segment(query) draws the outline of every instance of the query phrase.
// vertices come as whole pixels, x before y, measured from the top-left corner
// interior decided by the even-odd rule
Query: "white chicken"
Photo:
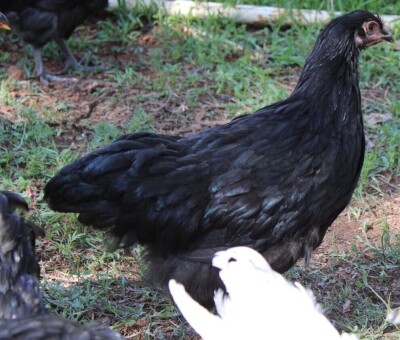
[[[356,335],[340,334],[322,313],[311,291],[304,288],[301,284],[288,282],[283,276],[273,270],[263,257],[255,250],[245,247],[235,247],[224,251],[216,252],[212,262],[213,266],[220,269],[219,274],[226,287],[226,294],[221,290],[215,291],[214,299],[218,315],[212,314],[189,296],[183,286],[174,280],[169,280],[169,288],[173,298],[185,318],[192,326],[205,340],[238,339],[301,339],[314,340],[357,339]]]

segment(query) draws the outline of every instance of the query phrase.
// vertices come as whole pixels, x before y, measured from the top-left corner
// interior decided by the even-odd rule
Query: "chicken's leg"
[[[40,82],[44,84],[48,84],[50,82],[74,82],[78,80],[74,78],[59,77],[46,71],[43,61],[42,53],[40,49],[41,48],[33,48],[33,52],[35,61],[35,70],[37,74],[37,76],[40,78]]]
[[[88,72],[91,72],[99,69],[99,67],[92,67],[83,65],[79,62],[76,59],[68,47],[65,40],[63,39],[57,39],[56,41],[57,43],[61,49],[65,57],[65,64],[64,71],[71,70],[80,70]]]

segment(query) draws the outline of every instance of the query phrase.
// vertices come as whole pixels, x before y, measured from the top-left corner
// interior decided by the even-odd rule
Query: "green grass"
[[[118,9],[111,18],[90,25],[91,31],[81,27],[68,43],[75,53],[95,64],[105,64],[106,71],[83,77],[79,84],[51,88],[43,87],[35,80],[16,81],[9,78],[6,71],[11,64],[23,69],[26,79],[34,76],[32,57],[28,54],[15,55],[15,50],[22,51],[19,41],[7,35],[2,41],[3,52],[0,58],[0,112],[0,187],[22,193],[29,200],[32,209],[28,216],[46,228],[46,238],[40,242],[40,254],[44,269],[42,282],[47,306],[56,313],[80,322],[95,320],[108,324],[127,335],[139,333],[146,339],[167,337],[190,338],[192,333],[169,302],[160,294],[139,281],[141,270],[136,266],[142,250],[136,248],[130,255],[120,251],[113,253],[104,252],[103,235],[80,225],[74,216],[51,212],[42,200],[42,187],[61,168],[83,154],[108,143],[124,133],[136,131],[159,131],[163,133],[186,133],[203,129],[198,120],[214,125],[245,113],[250,113],[263,106],[286,97],[290,92],[320,29],[318,25],[306,27],[297,24],[283,31],[276,26],[253,31],[222,18],[193,19],[162,16],[153,8],[143,13],[136,9],[129,13]],[[391,46],[382,44],[363,52],[360,69],[368,148],[355,202],[348,211],[349,220],[365,226],[372,224],[381,230],[382,241],[380,246],[369,242],[360,231],[359,240],[366,252],[359,247],[348,253],[338,250],[327,255],[327,265],[305,270],[298,266],[289,275],[312,287],[330,317],[340,329],[357,332],[365,339],[381,339],[387,331],[400,338],[400,333],[383,321],[390,291],[384,291],[385,281],[398,270],[400,241],[388,228],[389,224],[381,211],[377,221],[372,222],[365,218],[369,202],[387,197],[387,183],[396,188],[400,171],[400,96],[400,54]],[[362,8],[389,14],[400,14],[398,1],[332,2],[311,1],[291,2],[291,7],[349,10]],[[60,54],[53,44],[45,48],[46,63],[58,61]],[[143,41],[146,35],[142,31],[149,21],[156,24],[151,33],[154,43]],[[369,124],[368,114],[385,116],[388,112],[392,117],[378,124]],[[354,272],[354,280],[344,281],[339,275],[342,269]],[[342,304],[347,299],[352,301],[352,312],[342,313]],[[282,2],[252,1],[261,5],[280,5]],[[193,34],[184,34],[181,27],[189,27]],[[393,300],[398,304],[400,300],[397,294]]]
[[[243,0],[233,1],[234,0],[227,2],[231,5],[240,4],[280,7],[298,9],[298,8],[305,9],[317,9],[335,11],[340,11],[344,12],[358,9],[362,9],[385,14],[400,14],[400,5],[398,1],[394,0],[359,0],[353,1],[335,0],[337,1],[325,0],[321,1],[315,0],[290,0],[292,1],[277,0],[273,1],[269,0]],[[225,2],[216,0],[215,2],[219,2],[223,3]]]
[[[390,300],[391,294],[397,294],[393,289],[396,285],[398,266],[400,258],[400,235],[391,236],[387,221],[383,220],[380,222],[381,236],[381,241],[379,245],[371,244],[369,240],[362,235],[358,237],[358,247],[354,246],[352,251],[332,253],[331,261],[327,265],[313,264],[308,269],[300,268],[291,269],[288,275],[291,279],[300,281],[310,286],[323,306],[326,315],[335,322],[338,327],[348,332],[355,332],[363,339],[397,339],[400,334],[393,331],[393,326],[384,321],[387,311],[394,307]],[[344,301],[350,301],[350,306],[344,311]],[[360,252],[361,245],[364,253]]]

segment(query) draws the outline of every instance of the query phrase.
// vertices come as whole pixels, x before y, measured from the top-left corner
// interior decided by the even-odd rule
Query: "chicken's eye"
[[[237,260],[235,258],[231,257],[228,261],[229,263],[232,262],[236,262]]]
[[[377,24],[374,22],[370,22],[367,26],[368,31],[372,32],[376,28]]]

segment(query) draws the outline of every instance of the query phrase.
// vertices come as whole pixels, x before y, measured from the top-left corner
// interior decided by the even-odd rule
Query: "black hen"
[[[43,236],[43,231],[32,223],[22,218],[14,212],[17,207],[27,209],[27,204],[19,195],[6,191],[0,191],[0,339],[80,339],[84,340],[97,339],[121,339],[121,335],[107,328],[81,326],[71,321],[47,314],[43,303],[38,279],[39,273],[39,266],[34,251],[34,244],[37,235]]]
[[[9,30],[10,30],[9,23],[7,18],[4,14],[0,12],[0,29]]]
[[[33,224],[14,213],[15,208],[20,208],[27,210],[28,206],[22,197],[11,192],[5,191],[0,191],[0,319],[16,319],[31,315],[41,314],[45,312],[40,291],[39,283],[37,279],[39,275],[39,266],[34,251],[36,234],[43,235],[43,231]]]
[[[25,43],[32,45],[34,53],[36,72],[42,82],[46,83],[49,81],[67,81],[72,79],[59,77],[46,72],[42,59],[41,48],[50,41],[55,41],[60,47],[66,59],[66,65],[65,69],[71,69],[75,70],[79,69],[90,70],[91,68],[82,66],[74,57],[67,46],[65,40],[69,38],[77,26],[81,24],[88,16],[105,8],[108,4],[108,0],[1,0],[0,5],[0,11],[6,15],[10,23],[11,28],[16,30],[22,38]]]
[[[172,277],[182,283],[191,296],[203,304],[212,303],[213,290],[222,285],[216,272],[209,264],[214,252],[237,246],[249,246],[262,253],[274,269],[280,272],[286,271],[301,257],[309,258],[312,252],[321,242],[327,229],[349,202],[358,181],[364,158],[364,138],[358,75],[358,56],[361,49],[385,40],[392,41],[379,18],[366,11],[355,11],[332,20],[320,34],[312,52],[307,60],[295,90],[287,99],[263,108],[252,114],[234,120],[228,124],[209,129],[193,136],[175,137],[146,133],[126,135],[105,148],[93,152],[61,170],[45,187],[45,197],[51,208],[58,211],[79,213],[80,221],[98,228],[106,229],[115,237],[117,246],[126,247],[136,242],[147,245],[151,264],[150,275],[153,280],[165,286]]]

